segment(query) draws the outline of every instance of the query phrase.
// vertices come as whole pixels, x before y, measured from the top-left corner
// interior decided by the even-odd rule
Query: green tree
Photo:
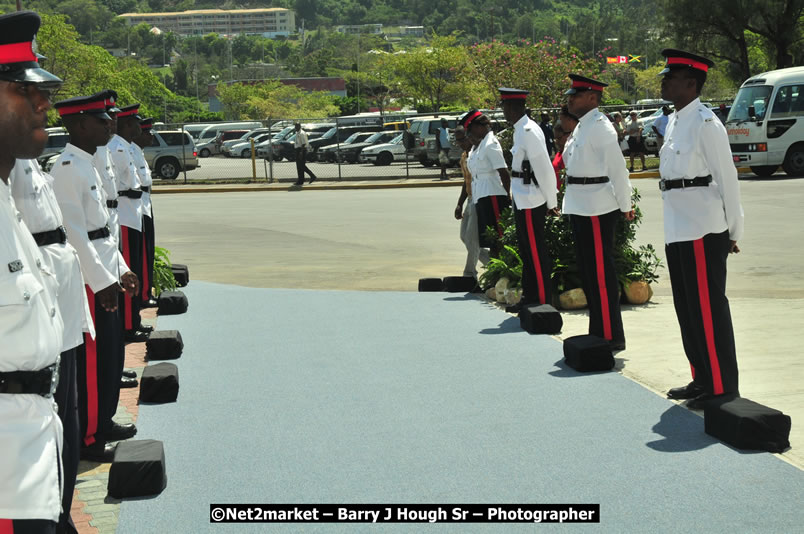
[[[226,117],[241,120],[269,120],[275,118],[298,117],[321,118],[336,114],[338,110],[334,103],[334,97],[324,92],[312,92],[308,93],[293,85],[287,85],[275,80],[251,84],[239,83],[218,85],[217,90]]]

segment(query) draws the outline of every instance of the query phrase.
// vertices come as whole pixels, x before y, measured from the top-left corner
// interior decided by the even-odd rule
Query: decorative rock
[[[496,291],[495,287],[490,287],[492,288],[487,289],[485,293],[488,298],[494,301],[496,301]]]
[[[628,302],[632,304],[645,304],[652,297],[653,293],[652,289],[649,283],[639,280],[641,281],[634,281],[628,284],[625,288],[625,295]]]
[[[505,300],[508,305],[514,305],[518,303],[521,299],[522,293],[522,289],[509,289],[506,293]]]
[[[562,309],[573,310],[587,308],[587,300],[582,288],[576,288],[560,294],[559,301]]]
[[[495,286],[496,291],[498,296],[505,293],[509,286],[509,279],[505,277],[499,279]]]

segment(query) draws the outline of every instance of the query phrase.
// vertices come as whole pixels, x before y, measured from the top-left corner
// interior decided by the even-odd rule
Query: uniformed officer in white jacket
[[[137,294],[139,282],[124,260],[108,227],[109,219],[101,178],[94,165],[93,154],[110,134],[110,122],[102,95],[98,94],[88,97],[77,97],[54,104],[72,140],[53,165],[54,190],[62,212],[68,239],[78,252],[96,332],[96,340],[85,338],[77,356],[78,372],[79,414],[83,449],[81,453],[84,459],[108,462],[113,454],[112,441],[130,438],[137,432],[133,424],[121,425],[111,420],[117,408],[124,357],[121,324],[118,313],[118,296],[123,290]]]
[[[744,226],[737,172],[734,165],[725,127],[709,108],[700,103],[699,96],[709,70],[714,64],[706,58],[678,50],[668,49],[661,52],[667,59],[662,81],[662,98],[674,102],[675,110],[669,120],[660,154],[661,187],[664,209],[666,253],[675,306],[685,352],[693,373],[693,381],[686,386],[670,389],[668,397],[678,399],[692,399],[687,406],[699,410],[716,397],[736,396],[738,392],[738,374],[733,330],[728,300],[725,296],[728,254],[740,252],[736,242],[741,239]]]
[[[94,164],[101,177],[103,186],[106,196],[106,204],[109,215],[109,226],[113,236],[118,242],[118,247],[120,240],[120,229],[118,211],[118,202],[117,181],[115,175],[111,152],[107,142],[99,146],[93,155]],[[106,111],[112,121],[111,128],[112,132],[116,131],[115,114],[120,109],[116,107],[117,93],[113,90],[108,89],[101,92],[104,95]]]
[[[518,305],[511,307],[511,311],[516,311],[529,304],[550,304],[552,300],[552,286],[551,282],[552,264],[544,234],[545,218],[549,214],[558,216],[557,201],[557,191],[555,186],[554,171],[541,127],[526,115],[526,101],[529,91],[509,88],[499,88],[505,120],[514,127],[512,153],[511,192],[514,208],[518,245],[523,264],[522,275],[522,299]]]
[[[492,248],[494,243],[485,236],[488,227],[496,228],[501,238],[502,234],[499,222],[502,211],[510,206],[510,176],[501,145],[490,126],[490,121],[480,110],[471,110],[458,120],[467,132],[474,146],[467,159],[467,165],[472,176],[472,200],[476,207],[480,247]],[[495,255],[500,251],[492,250],[490,254]]]
[[[78,470],[80,445],[76,374],[76,349],[84,342],[84,333],[94,338],[94,325],[90,314],[77,252],[68,242],[61,213],[52,188],[52,177],[44,173],[35,159],[19,159],[16,163],[10,177],[12,196],[23,221],[32,233],[48,268],[55,276],[58,286],[57,302],[64,324],[64,330],[59,369],[59,384],[54,396],[62,423],[64,436],[62,452],[64,478],[63,483],[62,511],[59,522],[59,532],[76,532],[70,516],[73,493]]]
[[[142,197],[143,211],[142,234],[143,248],[142,257],[143,261],[141,285],[141,291],[142,307],[153,306],[152,298],[153,276],[153,267],[155,256],[155,232],[152,203],[151,190],[153,182],[151,169],[144,154],[144,148],[150,146],[154,138],[151,132],[154,121],[153,117],[140,120],[140,135],[133,139],[131,147],[134,162],[137,169],[143,193]],[[153,329],[143,324],[141,330],[148,332]]]
[[[566,168],[567,180],[562,211],[569,215],[576,244],[577,256],[589,309],[589,334],[608,340],[612,350],[624,350],[626,345],[619,303],[619,286],[613,256],[616,225],[622,216],[633,221],[630,178],[618,142],[616,130],[608,119],[598,108],[606,84],[583,76],[572,74],[572,87],[564,93],[568,95],[568,110],[580,119],[566,144],[563,155]]]
[[[58,381],[59,355],[63,345],[63,324],[56,300],[57,280],[15,207],[8,183],[10,174],[18,158],[29,159],[40,155],[47,140],[46,125],[50,91],[61,86],[61,80],[39,66],[32,44],[41,20],[35,12],[19,11],[0,17],[0,446],[0,532],[54,533],[61,509],[61,471],[62,427],[53,397]]]
[[[139,174],[132,153],[131,141],[140,134],[139,121],[139,103],[121,107],[116,115],[117,131],[109,142],[118,188],[118,212],[121,229],[121,244],[124,259],[139,280],[143,279],[142,241],[143,195]],[[140,295],[124,294],[121,301],[121,317],[124,327],[124,340],[135,342],[145,342],[149,334],[143,330],[140,317],[141,301]]]

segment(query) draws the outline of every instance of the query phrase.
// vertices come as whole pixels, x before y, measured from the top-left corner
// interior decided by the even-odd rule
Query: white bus
[[[749,166],[757,176],[770,176],[781,166],[789,176],[804,176],[804,67],[794,67],[764,73],[751,77],[742,84],[727,118],[726,125],[734,161],[736,166]]]

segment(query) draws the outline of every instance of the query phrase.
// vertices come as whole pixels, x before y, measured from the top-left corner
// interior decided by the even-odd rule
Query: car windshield
[[[762,120],[765,115],[769,98],[772,90],[772,86],[748,86],[740,89],[733,103],[726,122],[748,121],[752,119],[749,115],[749,108],[753,106],[755,120]]]
[[[387,132],[378,132],[373,134],[365,140],[367,141],[365,142],[369,142],[373,143],[381,139],[389,133]]]
[[[343,144],[347,144],[355,142],[359,137],[360,135],[359,133],[355,133],[348,137],[343,143]]]
[[[328,139],[334,136],[337,132],[337,128],[333,127],[321,136],[322,139]]]
[[[392,144],[401,144],[404,136],[403,134],[399,134],[399,135],[394,138],[394,139],[389,142]]]

